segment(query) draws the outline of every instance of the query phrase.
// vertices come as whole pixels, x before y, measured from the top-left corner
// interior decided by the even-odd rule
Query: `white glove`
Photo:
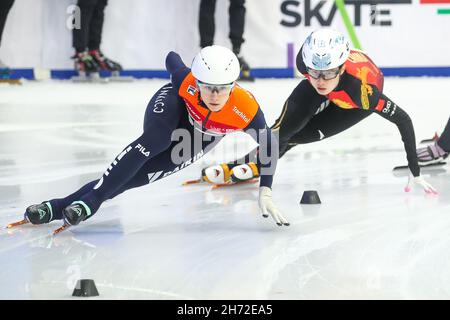
[[[262,213],[263,217],[267,218],[270,214],[275,221],[278,226],[282,226],[283,225],[288,226],[290,225],[287,221],[282,215],[275,205],[272,200],[272,190],[269,188],[264,186],[260,187],[259,198],[259,206]]]
[[[411,191],[411,187],[413,183],[423,188],[426,193],[431,194],[438,194],[437,190],[426,181],[425,180],[422,176],[413,177],[410,175],[408,179],[408,183],[404,190],[406,191],[404,192],[409,192]]]

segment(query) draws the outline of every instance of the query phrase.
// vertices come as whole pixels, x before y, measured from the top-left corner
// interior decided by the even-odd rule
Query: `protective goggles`
[[[307,68],[307,71],[310,76],[314,79],[318,79],[321,77],[325,80],[330,80],[336,78],[339,74],[340,70],[340,66],[336,68],[331,69],[327,70],[317,70],[309,68]]]
[[[234,86],[236,84],[233,82],[229,84],[220,84],[222,85],[210,84],[204,83],[198,80],[196,82],[199,89],[205,92],[212,94],[212,93],[217,92],[217,94],[229,93]]]

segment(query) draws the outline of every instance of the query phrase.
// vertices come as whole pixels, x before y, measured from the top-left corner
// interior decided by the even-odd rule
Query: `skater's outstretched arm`
[[[380,98],[385,101],[383,106],[374,110],[374,112],[396,125],[402,138],[407,157],[408,166],[414,178],[409,178],[405,191],[410,192],[412,183],[416,184],[423,188],[426,193],[432,193],[437,194],[437,190],[426,181],[424,179],[420,174],[420,169],[416,152],[416,146],[414,128],[411,120],[408,114],[401,108],[393,102],[393,101],[383,94]]]
[[[289,224],[275,205],[272,199],[272,184],[278,159],[278,144],[277,140],[272,133],[272,130],[267,126],[263,112],[259,107],[257,112],[249,124],[245,127],[244,131],[252,137],[259,145],[259,152],[255,163],[243,163],[230,166],[226,164],[213,165],[202,170],[202,178],[199,180],[193,180],[186,184],[203,181],[219,184],[234,182],[240,182],[249,181],[256,177],[261,176],[260,182],[259,199],[258,201],[263,217],[271,216],[279,226],[288,226]]]
[[[266,124],[263,112],[259,109],[256,115],[245,131],[247,133],[258,143],[258,153],[256,157],[256,164],[259,169],[261,178],[260,182],[260,186],[263,186],[271,188],[276,168],[279,155],[278,150],[278,142],[271,129]]]
[[[403,142],[407,157],[408,162],[408,166],[410,170],[414,177],[420,176],[420,168],[418,163],[418,159],[416,153],[416,145],[414,128],[411,119],[407,113],[401,108],[397,105],[389,98],[383,94],[380,98],[385,101],[383,107],[373,111],[377,114],[396,125],[400,133]]]
[[[278,159],[278,142],[267,125],[263,113],[259,107],[258,112],[245,131],[252,136],[259,145],[259,151],[257,157],[257,165],[260,170],[261,179],[260,180],[259,205],[263,216],[267,218],[270,214],[279,227],[283,225],[288,226],[289,222],[285,219],[272,200],[272,188],[273,176],[275,172]]]

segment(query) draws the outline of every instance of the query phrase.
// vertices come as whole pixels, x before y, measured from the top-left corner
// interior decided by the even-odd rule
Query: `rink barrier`
[[[450,77],[450,67],[411,67],[395,68],[390,67],[386,68],[380,68],[385,76],[410,77],[430,76],[431,77]]]
[[[385,76],[410,77],[419,77],[423,76],[436,77],[450,77],[450,67],[401,67],[399,68],[393,67],[380,68]],[[66,80],[76,75],[75,70],[50,70],[47,76],[43,77],[42,74],[46,74],[39,70],[39,77],[35,69],[11,69],[11,79],[24,79],[33,80],[46,78]],[[295,77],[294,68],[256,68],[251,70],[251,75],[256,78],[291,78]],[[119,73],[123,76],[130,76],[139,79],[154,78],[169,79],[169,75],[167,71],[163,70],[124,70]],[[107,76],[111,74],[108,72],[100,72],[100,76]]]

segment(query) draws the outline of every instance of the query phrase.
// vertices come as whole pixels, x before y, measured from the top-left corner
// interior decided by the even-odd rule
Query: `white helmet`
[[[228,84],[234,82],[239,77],[240,71],[240,65],[237,57],[230,49],[217,45],[213,45],[204,48],[196,55],[192,63],[191,70],[194,77],[201,82],[209,84]]]
[[[303,60],[306,66],[312,69],[319,70],[326,70],[335,68],[343,64],[348,58],[350,50],[350,44],[347,38],[341,33],[332,29],[321,29],[311,33],[304,42],[302,52]]]

